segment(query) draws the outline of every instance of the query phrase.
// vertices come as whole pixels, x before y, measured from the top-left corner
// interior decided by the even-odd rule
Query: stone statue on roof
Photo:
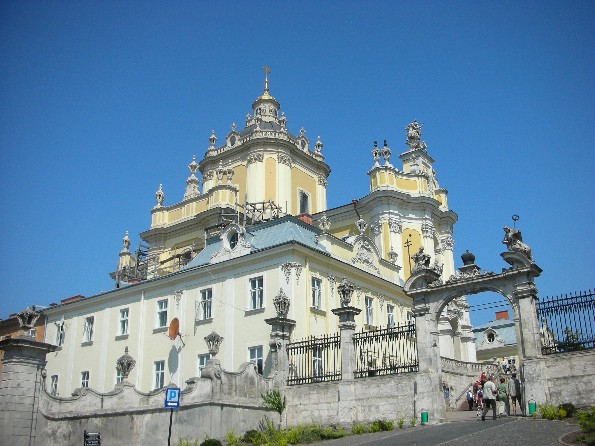
[[[517,252],[524,255],[530,260],[532,259],[531,248],[527,244],[523,243],[522,238],[521,231],[518,229],[505,226],[503,229],[505,233],[502,243],[507,246],[508,251],[513,252]]]

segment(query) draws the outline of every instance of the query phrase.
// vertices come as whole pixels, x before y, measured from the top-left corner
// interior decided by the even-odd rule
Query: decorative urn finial
[[[40,315],[41,314],[35,311],[30,307],[27,307],[26,309],[16,314],[18,321],[21,328],[26,334],[29,330],[33,329]]]
[[[337,290],[339,294],[340,298],[341,305],[344,307],[349,306],[351,302],[351,298],[354,290],[354,286],[347,282],[346,278],[343,278],[341,284],[338,285]]]
[[[128,346],[126,346],[124,354],[117,361],[116,369],[120,372],[123,381],[127,380],[128,377],[131,371],[134,367],[137,362],[129,355],[128,350]]]
[[[219,347],[224,338],[220,336],[215,332],[213,330],[213,332],[204,338],[207,344],[208,350],[212,357],[215,357],[216,355],[219,351]]]
[[[277,317],[282,318],[287,318],[290,306],[290,300],[288,296],[286,296],[282,288],[281,288],[278,295],[273,298],[273,303],[277,313]]]

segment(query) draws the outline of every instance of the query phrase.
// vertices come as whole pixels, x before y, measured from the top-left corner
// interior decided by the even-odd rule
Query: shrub
[[[417,419],[414,417],[410,419],[409,423],[411,427],[415,427],[416,423],[417,423]]]
[[[176,446],[198,446],[198,441],[196,440],[192,443],[188,440],[180,438],[176,444]]]
[[[339,428],[340,429],[336,429],[329,427],[325,428],[320,431],[320,438],[324,440],[335,439],[344,437],[346,434],[344,430]]]
[[[565,403],[558,406],[558,409],[564,409],[566,412],[566,417],[570,418],[574,416],[577,412],[577,410],[575,406],[571,403]]]
[[[542,405],[538,405],[538,410],[541,417],[542,418],[550,420],[558,419],[562,419],[566,417],[566,411],[563,409],[559,409],[552,405],[547,403]]]
[[[240,437],[235,435],[233,431],[229,431],[226,436],[227,438],[227,442],[229,446],[239,446],[241,439]]]
[[[380,432],[381,430],[381,429],[378,423],[375,420],[369,427],[369,432],[372,433]]]
[[[266,435],[262,432],[255,430],[249,430],[244,434],[243,439],[244,442],[252,444],[258,446],[265,444],[267,441]]]
[[[280,417],[280,422],[282,418],[282,414],[286,407],[286,400],[285,396],[282,396],[279,390],[273,389],[267,393],[261,395],[263,402],[263,406],[278,413]]]
[[[584,410],[579,410],[578,413],[579,424],[584,433],[589,434],[595,434],[595,406],[591,406],[591,410],[582,411]]]
[[[394,426],[394,422],[391,420],[383,420],[379,419],[374,421],[371,426],[370,429],[371,432],[388,431],[393,430]]]
[[[200,446],[222,446],[222,444],[219,440],[210,438],[208,438],[201,443]]]
[[[352,429],[352,434],[356,435],[360,435],[365,433],[366,431],[364,424],[360,423],[354,423]]]
[[[397,426],[398,424],[399,429],[403,429],[404,423],[404,419],[402,416],[397,422]]]

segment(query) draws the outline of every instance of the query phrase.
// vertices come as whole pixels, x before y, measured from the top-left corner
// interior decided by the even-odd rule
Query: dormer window
[[[493,343],[495,339],[495,334],[492,332],[491,332],[487,334],[487,340],[489,343]]]
[[[235,232],[230,233],[228,241],[229,241],[229,245],[231,250],[233,250],[237,245],[239,240],[239,236],[237,232],[233,231]]]

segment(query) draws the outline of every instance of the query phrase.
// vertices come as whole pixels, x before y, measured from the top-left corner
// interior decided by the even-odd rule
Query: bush
[[[410,419],[409,423],[411,427],[415,427],[416,423],[417,423],[417,419],[414,417]]]
[[[219,440],[210,438],[208,438],[201,443],[200,446],[222,446],[222,444]]]
[[[578,414],[579,424],[584,433],[589,434],[595,434],[595,406],[591,406],[591,409],[586,411],[580,410],[579,409]]]
[[[566,410],[562,408],[557,408],[550,404],[544,404],[542,405],[538,405],[538,410],[541,418],[550,420],[561,419],[566,418],[567,414]]]
[[[255,430],[249,430],[244,434],[243,439],[244,442],[252,444],[258,446],[265,444],[267,441],[266,435],[262,432]]]
[[[191,443],[191,440],[188,440],[180,438],[176,444],[175,446],[198,446],[198,441],[196,440],[195,439],[193,443]]]
[[[398,424],[399,429],[403,429],[404,423],[404,419],[402,416],[397,422],[397,426]]]
[[[360,423],[354,423],[352,429],[352,434],[355,435],[360,435],[366,433],[366,430],[364,424]]]
[[[571,403],[565,403],[558,406],[558,409],[564,409],[566,412],[566,417],[570,418],[574,416],[577,412],[577,410],[575,406]]]
[[[329,427],[326,428],[322,429],[320,432],[320,438],[324,440],[335,439],[344,437],[347,433],[342,429],[341,428],[337,429]]]
[[[240,437],[235,435],[233,431],[229,431],[226,436],[227,438],[227,442],[229,446],[239,446],[241,439]]]
[[[388,431],[393,430],[394,426],[394,422],[391,420],[384,420],[378,419],[380,420],[375,420],[372,424],[370,428],[370,432]]]

